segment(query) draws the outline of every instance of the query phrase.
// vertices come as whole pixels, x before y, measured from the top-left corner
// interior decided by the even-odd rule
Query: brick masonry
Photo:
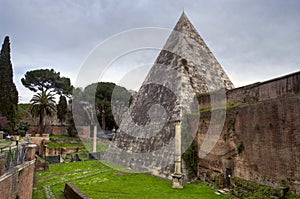
[[[35,153],[36,145],[34,144],[28,144],[27,147],[28,147],[28,151],[26,155],[27,161],[22,164],[21,164],[9,169],[8,171],[4,171],[3,163],[4,165],[6,161],[2,161],[5,160],[5,156],[1,155],[0,156],[0,182],[1,198],[10,199],[20,198],[23,199],[31,199],[32,197],[32,190],[34,181],[35,163]]]
[[[35,164],[35,160],[31,160],[33,161],[25,162],[24,164],[20,165],[17,166],[0,177],[0,182],[1,198],[10,199],[20,198],[25,199],[31,199],[32,197],[32,192],[34,177]]]
[[[70,183],[66,183],[65,186],[64,190],[64,194],[67,199],[92,199],[84,193],[78,188],[74,185]]]
[[[199,175],[201,179],[211,180],[213,172],[218,172],[225,173],[225,169],[229,168],[233,170],[233,175],[244,179],[274,186],[278,186],[284,182],[294,191],[300,193],[300,88],[300,72],[282,77],[268,81],[254,84],[239,88],[227,91],[227,103],[226,120],[220,137],[217,143],[211,152],[203,159],[199,160]],[[201,112],[199,129],[197,137],[199,145],[202,143],[208,128],[211,114],[210,110]],[[208,107],[211,99],[207,95],[199,96],[200,107]],[[241,146],[241,142],[244,148],[239,154],[237,149]]]

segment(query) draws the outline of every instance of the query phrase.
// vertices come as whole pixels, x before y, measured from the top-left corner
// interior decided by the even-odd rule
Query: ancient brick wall
[[[36,136],[34,137],[31,137],[31,142],[35,143],[37,146],[36,151],[39,155],[43,155],[43,144],[44,144],[50,141],[49,135],[47,134],[45,134],[39,137],[35,137],[38,135],[40,134],[36,134]]]
[[[64,194],[67,199],[92,199],[84,193],[78,188],[74,185],[70,183],[66,183],[65,186],[64,190]]]
[[[81,138],[89,138],[90,136],[90,132],[91,134],[90,130],[90,126],[76,126],[78,134],[80,137]]]
[[[51,134],[54,135],[68,135],[68,127],[66,126],[60,127],[62,126],[52,126],[52,130]]]
[[[260,82],[242,87],[234,89],[227,91],[227,99],[229,103],[246,102],[253,103],[253,102],[269,100],[274,99],[295,95],[300,93],[300,72],[295,73],[284,76],[264,82]]]
[[[15,168],[5,173],[4,175],[0,176],[0,182],[1,198],[10,199],[20,198],[25,199],[31,199],[32,197],[32,191],[34,175],[35,163],[34,165],[35,160],[29,162],[25,162],[23,165],[19,165]]]
[[[232,169],[233,175],[244,179],[251,180],[264,184],[278,186],[284,182],[294,191],[300,193],[300,72],[265,82],[251,85],[227,91],[227,101],[226,120],[222,132],[218,141],[211,152],[203,159],[199,160],[199,176],[203,179],[212,180],[215,172],[224,173],[226,168]],[[197,137],[200,146],[210,125],[215,125],[209,123],[211,115],[210,109],[201,111],[199,131]],[[207,96],[200,96],[200,103],[200,107],[207,106]]]
[[[51,133],[53,135],[68,135],[68,127],[66,126],[60,127],[62,126],[55,126],[49,125],[45,127],[45,132],[49,134]],[[35,135],[38,131],[38,126],[32,125],[31,125],[29,129],[29,131],[31,135]]]
[[[51,156],[60,155],[64,156],[71,153],[79,152],[80,150],[80,148],[76,147],[78,148],[50,148],[47,146],[46,145],[44,155],[47,156]]]
[[[36,144],[28,144],[27,147],[28,150],[26,154],[26,161],[21,164],[15,166],[6,171],[4,165],[6,161],[6,154],[0,154],[0,189],[1,191],[0,198],[11,199],[19,198],[24,199],[32,199],[32,191],[34,179],[35,163],[35,152]]]

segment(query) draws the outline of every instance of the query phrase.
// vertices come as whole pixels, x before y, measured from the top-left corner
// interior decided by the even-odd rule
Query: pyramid
[[[196,96],[197,94],[213,92],[222,89],[230,89],[234,88],[232,83],[214,56],[189,20],[184,11],[170,35],[139,90],[133,99],[133,103],[123,116],[123,120],[119,126],[119,131],[105,153],[104,160],[142,172],[150,172],[155,175],[166,177],[172,172],[172,165],[174,161],[175,141],[174,142],[175,128],[175,122],[179,120],[183,122],[182,129],[182,144],[181,148],[183,152],[185,151],[195,136],[198,130],[199,112],[198,102]]]

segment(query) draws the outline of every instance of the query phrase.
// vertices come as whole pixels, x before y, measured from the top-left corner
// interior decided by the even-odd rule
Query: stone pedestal
[[[183,188],[183,179],[184,175],[182,174],[172,174],[172,181],[173,185],[172,183],[172,188],[181,189]]]
[[[0,176],[2,176],[4,174],[5,170],[6,156],[6,154],[0,154]]]
[[[36,144],[28,144],[27,146],[28,150],[26,159],[28,160],[26,161],[30,161],[35,159],[35,153],[37,146]]]
[[[88,154],[90,155],[89,156],[88,159],[91,160],[95,159],[100,160],[100,152],[92,152]]]

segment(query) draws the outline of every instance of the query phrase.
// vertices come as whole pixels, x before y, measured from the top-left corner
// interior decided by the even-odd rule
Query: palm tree
[[[30,99],[31,105],[31,113],[33,117],[39,117],[39,126],[38,133],[44,133],[45,123],[44,121],[46,116],[51,116],[54,111],[55,113],[56,107],[56,105],[54,95],[49,92],[48,94],[46,91],[43,91],[40,93],[35,94],[31,100]]]

